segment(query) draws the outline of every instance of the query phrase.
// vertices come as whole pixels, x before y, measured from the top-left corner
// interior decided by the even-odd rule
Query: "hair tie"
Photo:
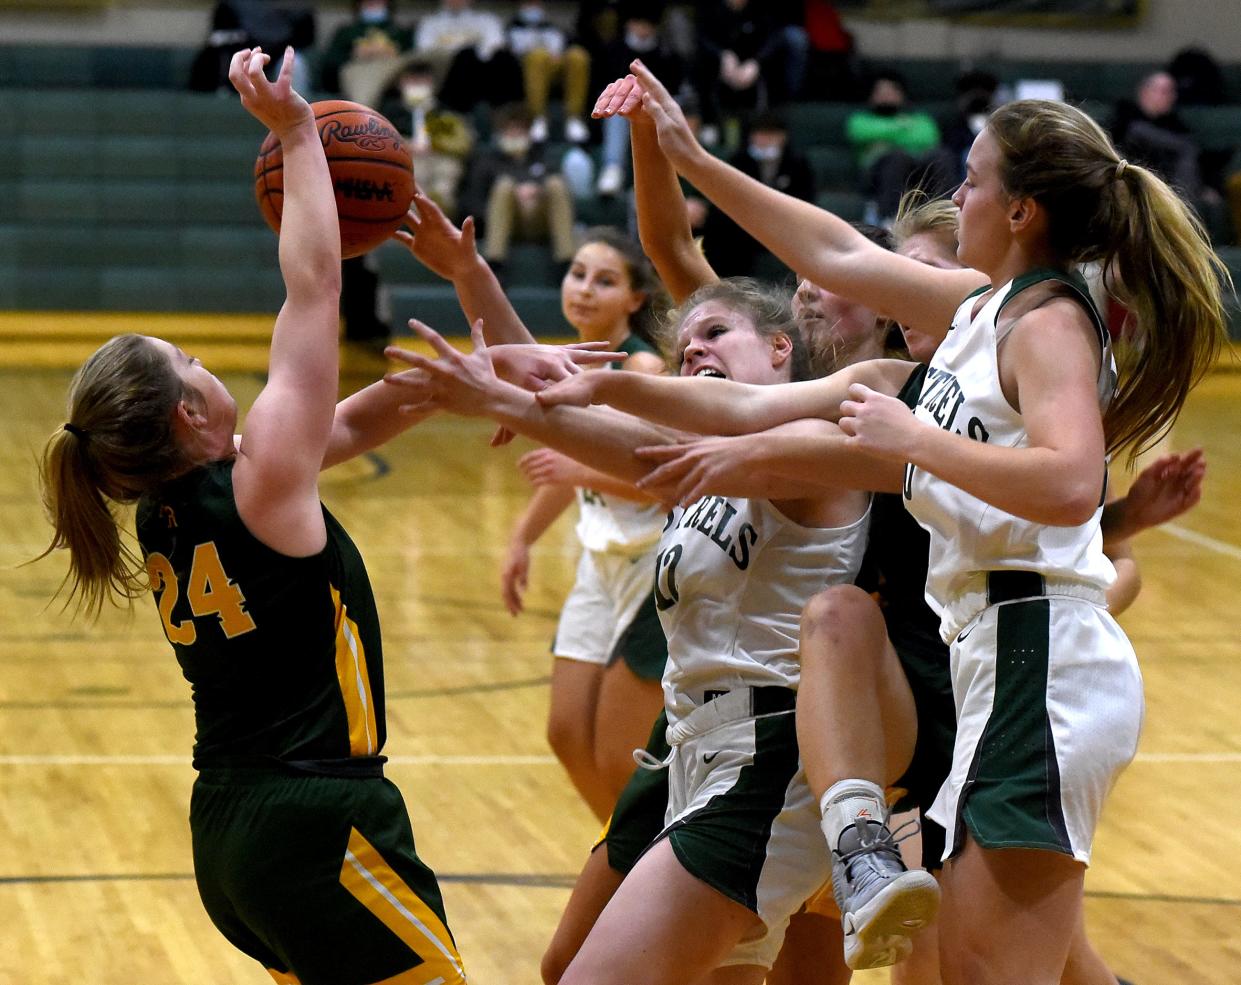
[[[89,436],[89,431],[79,427],[71,423],[65,423],[62,429],[80,439],[85,441]]]
[[[1125,159],[1121,159],[1116,166],[1114,176],[1115,180],[1120,180],[1128,166],[1129,162]]]

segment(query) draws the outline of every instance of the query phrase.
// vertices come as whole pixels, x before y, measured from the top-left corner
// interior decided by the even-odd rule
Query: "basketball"
[[[311,104],[324,148],[334,188],[339,218],[343,258],[355,257],[370,251],[389,238],[401,224],[413,198],[414,178],[411,156],[396,128],[383,116],[364,105],[344,100],[325,100]],[[255,194],[264,219],[273,230],[279,233],[283,198],[283,167],[281,145],[274,133],[267,133],[254,166]]]

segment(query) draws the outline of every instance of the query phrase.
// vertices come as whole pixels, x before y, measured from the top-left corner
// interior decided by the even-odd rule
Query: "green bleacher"
[[[276,263],[276,239],[262,222],[252,191],[252,166],[264,131],[230,96],[185,91],[194,49],[174,47],[0,45],[0,124],[8,138],[0,144],[0,310],[138,310],[180,312],[271,312],[284,296]],[[810,160],[819,185],[818,204],[852,220],[863,215],[856,163],[843,138],[844,121],[857,104],[829,101],[797,103],[786,110],[793,135]],[[382,246],[373,258],[389,296],[393,326],[398,332],[415,315],[447,331],[467,331],[451,288],[420,267],[398,244]],[[1060,78],[1070,98],[1100,117],[1155,66],[1149,63],[1079,64],[1010,61],[987,66],[1003,80]],[[568,333],[558,308],[559,269],[543,245],[515,244],[503,276],[519,312],[542,334]],[[903,60],[900,67],[924,108],[943,119],[953,111],[953,80],[965,66],[952,59]],[[1241,147],[1241,105],[1183,108],[1182,113],[1208,151]],[[594,200],[580,204],[578,219],[584,224],[625,224],[624,201]],[[1217,243],[1236,241],[1222,205],[1203,216]],[[1221,255],[1241,282],[1241,247],[1221,247]],[[1225,67],[1233,94],[1241,101],[1241,64]],[[1234,331],[1241,338],[1241,316]]]

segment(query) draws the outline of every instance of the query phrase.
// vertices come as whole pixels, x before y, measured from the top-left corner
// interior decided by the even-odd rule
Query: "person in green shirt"
[[[944,194],[955,184],[956,172],[950,153],[942,147],[938,125],[931,114],[910,107],[904,80],[895,72],[885,72],[875,76],[866,107],[849,114],[845,123],[846,137],[857,153],[859,166],[864,175],[862,192],[868,197],[873,214],[867,216],[867,221],[888,225],[895,216],[902,196],[908,187],[921,187],[934,197]]]

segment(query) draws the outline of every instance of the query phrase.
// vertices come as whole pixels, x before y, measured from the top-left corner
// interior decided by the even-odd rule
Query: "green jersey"
[[[174,480],[141,500],[137,512],[137,531],[163,627],[192,690],[196,719],[194,767],[279,763],[313,772],[344,773],[377,768],[385,736],[383,671],[379,624],[370,583],[360,553],[340,524],[324,509],[328,543],[318,555],[301,558],[288,557],[264,545],[247,530],[239,515],[232,490],[233,461],[208,464]]]

